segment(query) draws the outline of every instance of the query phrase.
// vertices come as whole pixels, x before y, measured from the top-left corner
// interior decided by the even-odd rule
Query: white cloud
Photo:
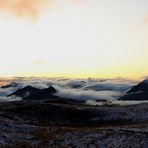
[[[52,85],[56,88],[58,92],[56,95],[60,97],[65,98],[85,100],[97,100],[101,99],[106,100],[115,100],[122,94],[134,85],[134,82],[126,80],[120,80],[118,79],[114,80],[108,79],[104,80],[96,79],[75,79],[55,78],[20,78],[15,81],[19,85],[18,88],[23,88],[24,87],[28,85],[30,85],[37,88],[42,89],[46,88]],[[0,96],[4,97],[16,90],[17,88],[12,88],[2,89],[1,87],[0,92]]]
[[[62,88],[55,86],[54,86],[58,91],[57,95],[56,93],[57,96],[69,99],[85,100],[97,100],[101,99],[106,100],[113,100],[117,98],[120,94],[119,92],[111,91],[100,91],[88,90],[78,89]]]

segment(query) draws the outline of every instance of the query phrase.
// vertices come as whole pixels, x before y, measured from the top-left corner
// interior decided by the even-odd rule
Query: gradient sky
[[[118,77],[139,78],[148,75],[148,0],[0,0],[0,76],[53,76],[82,77],[87,77],[110,78]]]

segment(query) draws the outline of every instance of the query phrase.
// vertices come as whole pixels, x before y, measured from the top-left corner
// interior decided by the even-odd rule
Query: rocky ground
[[[45,100],[45,102],[35,101],[26,101],[3,103],[0,104],[0,147],[13,148],[52,148],[50,147],[57,148],[67,147],[71,148],[75,147],[82,148],[94,148],[101,147],[105,148],[109,147],[113,148],[117,147],[122,148],[134,147],[139,148],[143,147],[147,148],[148,142],[148,104],[131,105],[127,106],[112,105],[98,106],[80,105],[72,103],[54,102]]]

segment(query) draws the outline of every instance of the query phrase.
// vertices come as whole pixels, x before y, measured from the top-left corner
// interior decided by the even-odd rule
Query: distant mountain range
[[[148,80],[147,79],[143,81],[138,84],[137,85],[133,87],[128,91],[127,92],[124,96],[121,97],[117,100],[126,100],[135,101],[139,101],[148,100]]]
[[[13,82],[9,84],[1,87],[2,88],[11,88],[9,87],[19,88],[19,89],[18,89],[12,93],[8,95],[8,97],[12,96],[19,97],[23,98],[23,100],[39,100],[52,99],[63,100],[65,101],[67,99],[56,96],[57,90],[52,86],[47,87],[49,88],[42,89],[36,88],[32,86],[29,85],[23,88],[20,88],[18,86],[18,84]],[[148,100],[148,81],[147,79],[134,86],[129,90],[127,91],[125,95],[121,96],[118,100],[139,101],[141,101]],[[80,87],[80,85],[75,85],[74,89],[75,88]],[[75,99],[68,98],[71,99],[72,101]]]
[[[55,88],[51,86],[45,89],[39,89],[31,86],[27,86],[21,89],[19,89],[9,95],[8,96],[8,97],[12,96],[21,97],[25,100],[37,100],[52,99],[59,99],[59,97],[52,94],[58,93],[57,92]]]
[[[0,87],[3,88],[9,88],[14,87],[18,87],[19,84],[14,82],[10,82],[12,83],[2,86]]]
[[[40,89],[33,87],[29,85],[25,87],[17,90],[14,92],[8,95],[8,97],[12,96],[16,97],[20,97],[24,100],[28,100],[32,101],[33,100],[46,102],[47,104],[47,102],[52,103],[69,104],[82,104],[86,102],[82,100],[77,100],[69,98],[70,99],[63,98],[56,96],[57,91],[53,86],[49,86],[49,87],[44,89]]]

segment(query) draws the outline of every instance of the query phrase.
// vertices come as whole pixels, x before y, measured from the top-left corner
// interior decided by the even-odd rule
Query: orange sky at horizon
[[[0,76],[10,76],[8,77],[17,76],[29,76],[70,77],[85,78],[89,77],[106,78],[111,78],[122,77],[134,79],[139,79],[148,75],[148,65],[147,67],[148,59],[148,46],[147,42],[148,38],[148,0],[115,0],[111,1],[107,0],[101,1],[103,0],[0,0],[0,42],[1,40],[0,49]]]

